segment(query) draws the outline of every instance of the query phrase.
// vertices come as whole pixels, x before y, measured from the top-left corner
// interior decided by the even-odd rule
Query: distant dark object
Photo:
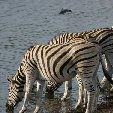
[[[68,9],[64,9],[62,8],[59,14],[64,14],[68,12],[72,13],[72,11]]]

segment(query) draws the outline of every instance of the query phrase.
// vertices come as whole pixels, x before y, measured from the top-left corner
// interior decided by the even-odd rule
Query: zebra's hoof
[[[65,101],[69,99],[71,97],[63,97],[62,96],[61,101]]]
[[[26,108],[25,108],[21,110],[20,109],[19,113],[24,113],[26,110]]]
[[[82,105],[76,105],[75,110],[77,110],[77,111],[82,109]]]
[[[40,107],[38,106],[34,109],[36,110],[32,113],[38,113],[40,109]]]
[[[66,98],[62,97],[61,100],[62,101],[66,101]]]
[[[47,93],[46,91],[45,96],[45,97],[49,99],[53,99],[54,97],[54,92]]]

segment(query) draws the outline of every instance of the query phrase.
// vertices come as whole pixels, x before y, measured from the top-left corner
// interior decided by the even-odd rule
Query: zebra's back
[[[96,44],[90,43],[80,42],[76,43],[72,42],[74,43],[59,44],[55,45],[35,46],[37,47],[34,49],[38,50],[37,54],[34,55],[36,55],[34,59],[37,59],[38,67],[39,70],[43,76],[43,77],[49,81],[57,82],[57,83],[66,81],[67,80],[74,77],[73,74],[71,77],[71,73],[72,71],[79,72],[81,74],[85,74],[86,72],[88,76],[88,70],[92,70],[97,64],[96,59],[98,62],[99,56],[99,52],[100,52],[99,48]],[[82,71],[83,69],[83,73]],[[88,66],[88,69],[87,68]]]
[[[53,44],[62,44],[72,42],[76,42],[74,43],[81,41],[92,42],[96,43],[95,42],[99,44],[101,49],[101,52],[105,54],[106,54],[106,55],[110,61],[110,62],[112,65],[113,67],[113,59],[112,61],[113,55],[113,29],[111,28],[97,28],[99,29],[95,29],[88,31],[77,33],[62,33],[56,36],[49,41],[48,44],[52,45]],[[48,84],[46,88],[48,91],[48,93],[50,89],[50,92],[52,88],[53,91],[57,89],[60,85],[57,85],[57,83],[48,82]]]

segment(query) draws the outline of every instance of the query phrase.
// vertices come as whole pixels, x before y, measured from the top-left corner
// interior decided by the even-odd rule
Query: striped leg
[[[84,107],[85,108],[87,104],[87,93],[86,88],[85,90],[81,79],[79,76],[79,75],[76,76],[79,86],[79,98],[75,108],[78,109],[82,107]],[[98,85],[94,87],[96,87],[96,93],[97,97],[96,95],[97,98],[94,100],[97,101],[98,99],[98,98],[100,86],[98,78],[96,75],[96,73],[93,79],[94,82],[95,80],[94,84]],[[95,103],[96,103],[96,102],[95,101]],[[96,105],[95,104],[95,106],[96,106]]]
[[[75,109],[78,109],[83,106],[84,93],[84,89],[82,81],[79,75],[76,75],[76,77],[79,87],[79,96],[78,101],[76,105]]]
[[[92,111],[97,111],[97,104],[100,91],[99,89],[100,87],[99,80],[97,76],[97,70],[93,77],[93,81],[95,89],[95,95],[92,108]]]
[[[96,105],[95,101],[96,97],[96,90],[94,82],[92,78],[93,77],[85,78],[85,76],[82,80],[84,85],[85,90],[86,89],[88,97],[87,108],[85,113],[93,113],[94,112],[94,108],[97,108],[93,105],[95,104]]]

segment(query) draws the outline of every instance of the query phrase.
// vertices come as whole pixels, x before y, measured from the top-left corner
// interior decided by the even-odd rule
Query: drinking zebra
[[[105,59],[102,60],[102,67],[104,66],[105,69],[103,69],[104,73],[106,70],[107,72],[110,76],[111,77],[113,72],[112,70],[113,62],[112,57],[113,59],[113,29],[111,28],[100,28],[98,29],[94,29],[90,31],[87,31],[79,33],[63,33],[54,37],[52,40],[50,40],[48,44],[52,45],[53,44],[61,44],[69,42],[73,42],[73,41],[77,42],[81,40],[84,40],[90,42],[94,42],[98,43],[102,50],[102,54],[105,54]],[[49,94],[52,93],[62,85],[63,84],[56,84],[54,81],[54,83],[50,81],[49,83],[48,81],[48,84],[46,88],[46,92]],[[64,100],[67,97],[69,90],[68,90],[71,85],[70,86],[71,82],[71,80],[69,85],[68,82],[65,82],[65,87],[66,85],[63,97],[60,99]],[[101,83],[102,87],[103,88],[107,86],[109,82],[107,81],[106,77],[105,77],[104,77]],[[77,80],[79,81],[78,84],[79,82],[79,87],[82,87],[80,78],[78,77],[80,76],[76,76]],[[79,99],[83,97],[82,95],[83,95],[81,91],[82,88],[81,88],[79,94]],[[111,79],[110,77],[109,79],[107,75],[107,78],[113,83]],[[104,60],[104,63],[103,61]]]
[[[24,57],[21,62],[18,70],[15,76],[12,78],[11,83],[9,89],[9,94],[8,99],[6,104],[7,110],[7,111],[11,109],[13,110],[14,106],[21,100],[21,96],[23,93],[24,84],[26,84],[26,89],[24,99],[24,103],[21,110],[20,109],[19,113],[23,113],[27,108],[28,101],[29,99],[29,95],[32,89],[33,85],[36,80],[37,84],[37,98],[36,107],[34,113],[39,112],[40,100],[45,82],[46,80],[58,83],[63,83],[61,82],[67,81],[73,78],[77,74],[79,75],[83,83],[85,88],[88,92],[88,99],[87,108],[85,113],[91,113],[95,111],[96,109],[96,101],[95,99],[98,91],[97,90],[96,82],[97,80],[96,74],[99,64],[100,53],[100,49],[98,45],[94,43],[82,41],[62,44],[44,45],[37,45],[31,48],[25,53]]]

